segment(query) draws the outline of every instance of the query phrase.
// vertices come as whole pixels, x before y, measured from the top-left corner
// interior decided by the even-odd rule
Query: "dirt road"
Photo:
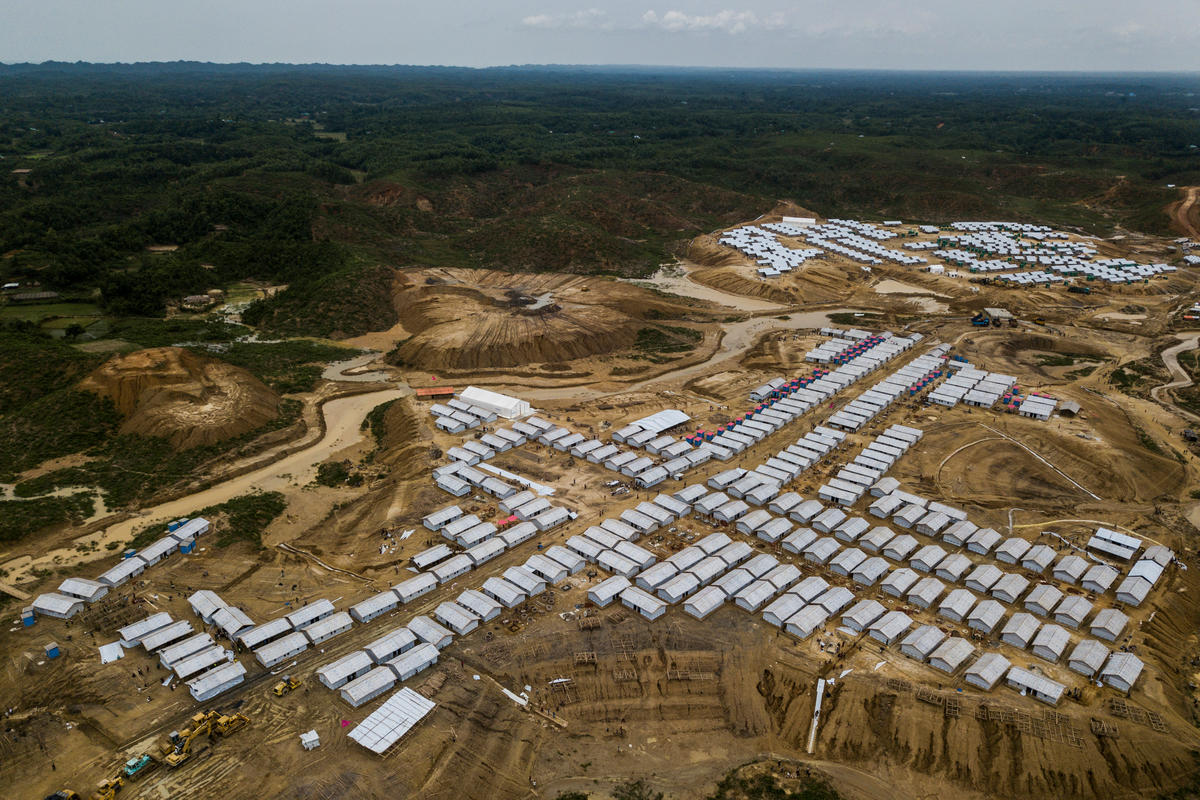
[[[1193,186],[1191,187],[1180,187],[1185,196],[1176,204],[1169,208],[1169,212],[1176,223],[1180,231],[1195,240],[1200,240],[1200,226],[1193,219],[1192,211],[1200,201],[1200,187]]]
[[[760,317],[724,325],[724,336],[719,347],[710,357],[702,362],[635,383],[614,391],[606,392],[579,387],[570,387],[521,390],[521,396],[529,400],[590,399],[643,390],[655,384],[689,378],[696,375],[712,373],[715,364],[740,355],[751,348],[762,334],[779,330],[794,330],[820,328],[831,324],[829,315],[837,313],[854,313],[857,309],[832,309],[825,311],[815,311],[795,313],[782,320],[775,317]]]
[[[1185,410],[1170,401],[1164,401],[1161,396],[1161,391],[1191,386],[1193,382],[1187,372],[1179,365],[1178,354],[1196,349],[1200,344],[1200,332],[1187,332],[1178,334],[1179,343],[1163,351],[1161,355],[1164,364],[1173,376],[1173,380],[1151,389],[1151,396],[1155,401],[1168,406],[1181,415],[1194,421],[1200,421],[1200,417]]]
[[[85,536],[80,540],[94,541],[98,544],[94,552],[82,554],[72,546],[40,553],[36,556],[20,556],[4,565],[16,579],[36,568],[55,568],[111,555],[103,546],[110,542],[126,543],[142,528],[193,514],[198,510],[255,491],[282,490],[292,484],[302,485],[312,481],[318,465],[334,454],[361,441],[367,434],[359,428],[366,414],[378,405],[411,394],[411,389],[397,388],[348,396],[327,402],[322,410],[327,428],[320,440],[277,461],[199,492],[146,509],[130,519],[114,524],[98,533]]]
[[[649,287],[680,296],[712,302],[742,311],[762,311],[785,310],[786,306],[756,298],[729,293],[692,281],[687,272],[687,265],[681,263],[676,265],[663,267],[648,278],[627,281],[636,285]]]

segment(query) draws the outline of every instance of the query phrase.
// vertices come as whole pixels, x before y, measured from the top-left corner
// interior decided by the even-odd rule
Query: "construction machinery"
[[[214,729],[217,734],[223,736],[229,735],[246,726],[250,723],[249,717],[244,714],[238,713],[230,715],[219,715],[214,722]]]
[[[46,797],[45,800],[81,800],[80,796],[76,792],[66,789],[57,791],[53,794]]]
[[[223,715],[216,711],[210,711],[195,714],[184,729],[170,734],[163,762],[169,767],[174,768],[179,766],[190,758],[195,741],[202,736],[228,735],[248,725],[250,721],[246,715],[239,713]]]
[[[169,767],[174,768],[185,762],[190,756],[194,741],[202,735],[211,735],[212,725],[218,715],[215,711],[196,713],[183,730],[172,732],[169,737],[163,762]]]
[[[115,796],[124,786],[125,784],[124,777],[118,776],[113,778],[103,781],[92,795],[90,800],[114,800]]]
[[[301,685],[301,681],[289,675],[285,675],[282,681],[276,683],[272,690],[273,694],[277,697],[281,697],[289,693]]]
[[[122,776],[127,780],[138,780],[158,766],[159,762],[149,754],[145,753],[141,755],[133,757],[126,762],[122,770]]]

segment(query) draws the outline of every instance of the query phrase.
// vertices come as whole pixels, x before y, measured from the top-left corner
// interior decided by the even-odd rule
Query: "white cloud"
[[[577,29],[606,30],[612,27],[605,11],[597,8],[590,8],[567,14],[539,14],[528,16],[522,19],[522,26],[543,29]]]
[[[526,27],[548,30],[576,29],[581,30],[607,31],[647,29],[668,33],[701,33],[716,32],[736,35],[753,31],[776,30],[788,27],[788,21],[783,13],[760,14],[753,11],[722,10],[709,14],[691,14],[677,10],[669,10],[661,14],[654,10],[646,11],[639,20],[615,22],[601,9],[592,8],[565,14],[542,13],[527,16],[520,21]]]
[[[647,11],[642,17],[643,25],[672,33],[701,32],[716,31],[734,35],[744,33],[750,30],[769,30],[784,27],[785,21],[783,14],[779,13],[761,16],[752,11],[737,11],[725,9],[709,15],[693,15],[677,10],[670,10],[660,15],[654,10]]]

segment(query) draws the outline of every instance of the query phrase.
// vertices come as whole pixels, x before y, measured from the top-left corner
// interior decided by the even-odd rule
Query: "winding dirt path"
[[[742,311],[768,311],[785,310],[790,307],[758,298],[730,293],[691,280],[685,263],[681,262],[675,265],[662,267],[652,275],[643,279],[628,279],[627,282],[641,286],[650,286],[659,290],[681,296],[715,303]]]
[[[309,446],[295,451],[276,461],[198,492],[144,509],[128,519],[113,524],[102,530],[71,541],[68,546],[35,554],[9,553],[6,566],[14,580],[36,568],[52,568],[112,556],[103,546],[110,542],[125,543],[142,528],[190,515],[202,508],[218,504],[251,492],[283,490],[293,484],[303,485],[311,481],[319,464],[335,453],[360,442],[367,434],[360,426],[367,413],[381,403],[407,396],[412,390],[405,387],[351,395],[328,401],[322,409],[325,425],[324,435]],[[95,541],[98,546],[95,552],[81,553],[74,548],[76,541]]]
[[[527,400],[593,399],[639,391],[656,384],[683,379],[702,374],[711,374],[716,364],[742,354],[751,348],[762,334],[780,330],[795,330],[819,328],[831,324],[829,315],[837,313],[851,313],[858,309],[832,309],[828,310],[792,313],[785,321],[774,317],[758,317],[724,325],[724,335],[719,346],[710,357],[703,361],[610,391],[601,391],[579,386],[520,390],[519,395]]]
[[[1200,347],[1200,331],[1192,331],[1185,333],[1176,333],[1175,337],[1181,342],[1163,350],[1163,364],[1174,378],[1161,386],[1154,386],[1149,395],[1161,404],[1164,399],[1158,395],[1165,389],[1183,389],[1183,387],[1192,385],[1192,379],[1180,364],[1180,354]],[[1195,419],[1195,415],[1189,414],[1178,407],[1173,403],[1168,403],[1173,408]]]
[[[1187,235],[1194,240],[1200,240],[1200,230],[1192,218],[1192,210],[1200,201],[1200,187],[1193,186],[1189,187],[1180,187],[1184,193],[1184,197],[1170,209],[1171,216],[1178,226],[1181,232]]]
[[[1191,386],[1193,381],[1186,371],[1179,365],[1178,358],[1179,353],[1195,350],[1200,344],[1200,332],[1194,331],[1176,334],[1179,343],[1164,350],[1161,355],[1164,364],[1173,376],[1173,380],[1151,389],[1151,397],[1157,402],[1168,407],[1183,416],[1194,421],[1200,421],[1200,417],[1182,408],[1168,400],[1162,400],[1161,391]]]
[[[137,517],[106,529],[105,536],[110,535],[116,527],[127,535],[149,523],[168,521],[191,513],[200,508],[220,503],[255,490],[268,491],[280,490],[293,483],[306,484],[315,474],[317,466],[331,455],[359,442],[368,434],[360,428],[363,417],[379,404],[406,396],[411,390],[397,388],[348,396],[329,401],[322,410],[326,426],[325,435],[310,447],[299,450],[273,463],[197,493],[144,510]]]

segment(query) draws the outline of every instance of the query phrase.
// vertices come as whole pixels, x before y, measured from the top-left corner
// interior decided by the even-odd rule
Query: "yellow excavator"
[[[200,712],[192,717],[187,727],[170,735],[163,761],[170,768],[178,767],[190,758],[194,742],[203,735],[211,737],[215,734],[222,736],[228,735],[248,725],[250,721],[246,715],[239,713],[223,715],[216,711]]]

